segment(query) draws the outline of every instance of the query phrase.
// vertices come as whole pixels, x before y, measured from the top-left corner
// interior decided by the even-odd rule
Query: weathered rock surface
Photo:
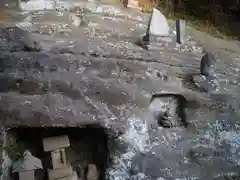
[[[18,52],[5,50],[0,60],[1,64],[0,81],[0,111],[2,127],[23,126],[41,127],[46,126],[77,126],[96,123],[111,129],[114,133],[121,132],[119,139],[121,143],[113,162],[109,167],[105,175],[112,179],[187,179],[200,179],[209,180],[221,178],[227,176],[239,176],[239,111],[240,107],[239,100],[239,87],[236,83],[230,84],[224,80],[238,81],[239,77],[237,70],[238,66],[236,61],[230,60],[226,61],[219,58],[216,71],[222,91],[212,94],[201,92],[188,81],[190,75],[199,74],[200,54],[181,52],[169,48],[162,51],[146,51],[133,44],[132,39],[137,32],[130,30],[136,28],[136,18],[123,19],[130,14],[110,19],[105,18],[106,14],[95,14],[97,9],[87,15],[90,19],[89,28],[70,29],[68,36],[62,33],[55,33],[50,36],[37,33],[33,34],[34,38],[44,47],[41,52],[23,52],[21,48]],[[154,127],[150,126],[156,122],[150,110],[150,105],[152,94],[165,93],[179,94],[185,97],[187,101],[185,106],[186,120],[189,124],[187,128],[179,126],[171,128]],[[46,24],[51,27],[58,27],[60,23],[48,22],[49,12],[42,11],[41,21],[36,24],[38,18],[33,18],[33,26],[27,27],[28,31],[33,31],[41,24]],[[145,24],[144,20],[138,20],[139,23]],[[138,32],[145,32],[144,27]],[[125,148],[120,148],[123,143]]]
[[[5,27],[0,29],[0,38],[1,36],[0,43],[0,50],[3,51],[15,52],[18,51],[39,51],[40,49],[40,47],[38,43],[34,40],[31,34],[27,31],[22,30],[22,29],[15,26],[16,27]]]
[[[220,91],[220,87],[219,83],[215,77],[210,77],[202,75],[197,75],[193,77],[194,82],[198,88],[202,90],[203,91],[210,93],[214,93]]]

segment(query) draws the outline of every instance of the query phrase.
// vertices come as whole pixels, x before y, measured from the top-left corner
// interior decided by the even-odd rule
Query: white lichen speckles
[[[128,125],[126,134],[124,134],[121,138],[129,144],[134,151],[140,152],[144,152],[148,147],[148,141],[149,139],[147,126],[146,122],[141,121],[143,120],[137,119],[130,119]]]
[[[34,1],[32,0],[33,1],[21,2],[20,5],[20,9],[24,11],[42,10],[49,9],[47,10],[51,9],[54,9],[54,5],[52,1],[35,0]]]
[[[175,49],[179,51],[186,52],[201,53],[203,52],[203,46],[198,43],[198,42],[193,39],[194,38],[190,36],[189,35],[185,44],[178,44],[176,48]]]
[[[158,177],[157,180],[166,180],[166,179],[162,177]]]
[[[149,147],[148,146],[148,138],[149,140],[148,133],[148,129],[146,123],[143,121],[137,118],[130,118],[128,122],[129,122],[127,127],[126,125],[127,132],[119,138],[119,140],[128,145],[127,151],[123,153],[122,153],[120,157],[119,156],[115,156],[113,166],[108,169],[107,172],[109,175],[109,179],[112,180],[126,180],[130,178],[131,177],[134,179],[146,179],[146,175],[142,173],[135,174],[133,177],[130,172],[132,162],[132,158],[139,152],[147,152]]]
[[[173,180],[199,180],[199,177],[184,177],[182,178],[176,178]]]
[[[26,100],[20,103],[23,105],[30,104],[33,102],[30,100]]]
[[[213,178],[215,178],[228,177],[229,177],[230,180],[232,176],[233,177],[236,176],[237,178],[238,174],[234,172],[222,173],[224,172],[220,173]],[[227,178],[223,178],[225,179]]]
[[[239,132],[234,124],[226,120],[216,120],[216,121],[212,123],[208,123],[205,128],[205,132],[200,134],[202,135],[196,139],[195,140],[195,144],[196,144],[195,148],[200,147],[207,148],[211,148],[212,150],[225,151],[229,152],[230,151],[232,153],[226,153],[226,154],[232,162],[238,165],[240,164],[239,150],[240,146],[240,136]],[[229,146],[222,146],[223,144],[227,144]]]
[[[20,23],[16,23],[16,26],[20,28],[28,28],[32,26],[33,24],[29,22],[18,22]]]
[[[139,173],[137,174],[132,176],[132,179],[135,180],[147,180],[148,179],[146,175],[143,173]]]

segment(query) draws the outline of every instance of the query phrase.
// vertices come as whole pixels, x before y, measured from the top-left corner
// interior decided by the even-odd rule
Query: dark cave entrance
[[[43,147],[43,138],[60,136],[67,135],[69,139],[70,145],[69,147],[65,148],[66,157],[67,161],[71,166],[73,170],[77,173],[77,176],[85,177],[88,170],[88,164],[92,164],[96,165],[98,172],[100,180],[105,180],[105,173],[109,160],[109,152],[108,145],[109,139],[108,135],[106,131],[103,127],[96,125],[89,125],[91,126],[79,127],[68,127],[64,128],[60,127],[36,128],[24,127],[20,127],[12,128],[6,131],[6,142],[5,151],[8,155],[13,161],[13,162],[20,158],[25,150],[29,150],[32,154],[34,156],[42,160],[43,170],[35,170],[35,178],[38,180],[44,180],[49,179],[48,176],[47,170],[49,167],[49,162],[50,156],[49,152],[44,152]],[[14,173],[12,176],[12,180],[18,179],[18,173]]]

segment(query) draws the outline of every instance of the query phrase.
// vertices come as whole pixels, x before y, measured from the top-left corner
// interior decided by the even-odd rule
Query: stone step
[[[144,46],[145,45],[148,50],[156,50],[168,48],[172,49],[176,47],[176,37],[174,36],[156,36],[150,35],[148,40],[146,41],[144,37],[142,42]]]

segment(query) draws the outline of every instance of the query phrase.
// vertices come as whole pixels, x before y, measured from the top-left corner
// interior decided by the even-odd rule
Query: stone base
[[[157,50],[167,48],[175,48],[176,46],[176,37],[174,36],[156,36],[151,35],[147,36],[144,36],[142,39],[142,46],[148,50]]]
[[[54,180],[70,176],[74,173],[73,172],[72,168],[70,164],[69,163],[66,167],[57,169],[48,169],[48,174],[49,180]]]
[[[34,180],[34,170],[30,170],[30,171],[19,172],[19,180]]]

